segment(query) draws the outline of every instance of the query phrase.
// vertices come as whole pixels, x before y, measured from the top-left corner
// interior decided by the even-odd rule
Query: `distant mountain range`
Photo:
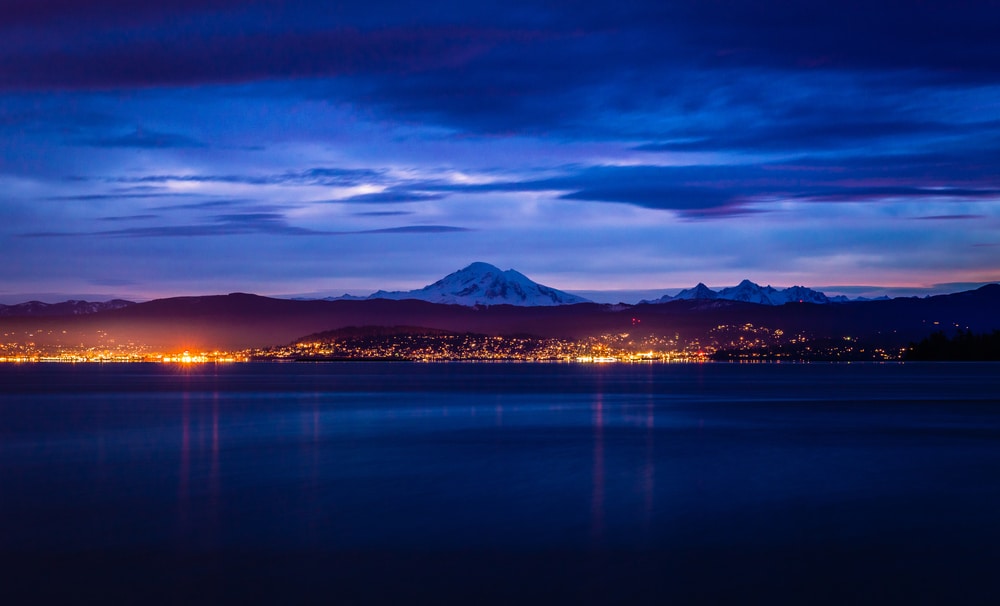
[[[628,333],[638,339],[651,335],[703,340],[722,325],[766,327],[792,335],[805,334],[814,339],[866,339],[874,346],[897,349],[939,330],[952,333],[959,329],[980,333],[1000,329],[1000,285],[992,284],[972,291],[927,297],[830,304],[765,305],[731,300],[677,300],[654,304],[608,305],[590,303],[525,307],[510,305],[471,306],[434,304],[425,301],[376,299],[356,301],[292,300],[237,294],[160,299],[92,313],[39,316],[0,316],[0,329],[7,343],[33,343],[40,346],[95,347],[126,347],[132,343],[163,351],[206,351],[282,345],[311,334],[351,327],[378,326],[408,326],[462,333],[570,338],[587,338],[597,335]]]
[[[580,304],[592,301],[535,282],[513,269],[503,271],[489,263],[475,262],[423,288],[409,291],[378,291],[366,297],[348,295],[328,298],[324,300],[361,300],[370,299],[419,300],[435,303],[471,306],[508,305],[531,307]],[[851,300],[844,296],[830,297],[821,292],[802,286],[794,286],[781,290],[768,286],[763,287],[749,280],[743,280],[739,285],[715,291],[700,283],[673,296],[667,295],[653,301],[645,300],[639,303],[663,303],[679,300],[727,300],[775,306],[790,303],[807,303],[822,304],[846,302]]]
[[[509,306],[524,307],[553,307],[592,303],[588,299],[535,282],[513,269],[503,270],[485,262],[476,262],[422,288],[408,291],[379,291],[367,296],[346,295],[321,299],[327,301],[412,300],[438,304],[472,307]],[[889,297],[849,299],[843,296],[829,297],[823,293],[803,286],[794,286],[779,290],[769,285],[763,287],[749,280],[744,280],[736,286],[714,290],[701,283],[672,296],[666,295],[657,299],[640,301],[638,305],[656,305],[683,301],[700,302],[735,302],[769,306],[781,306],[791,303],[824,304],[888,300]],[[128,300],[115,299],[103,302],[72,300],[59,303],[46,303],[34,301],[12,305],[0,305],[0,317],[24,317],[89,315],[138,305]]]
[[[783,305],[789,303],[805,303],[822,304],[847,302],[851,300],[844,296],[830,297],[821,292],[802,286],[794,286],[780,290],[776,289],[769,285],[764,287],[745,279],[739,285],[715,291],[700,283],[692,288],[683,290],[675,296],[666,295],[651,301],[645,300],[640,303],[662,303],[681,300],[722,300],[743,302],[774,306]],[[853,301],[864,301],[871,299],[859,298]],[[877,300],[885,300],[889,297],[882,297]]]
[[[58,303],[46,303],[38,301],[32,301],[11,305],[0,304],[0,316],[58,316],[91,314],[99,312],[124,308],[135,304],[134,302],[118,299],[104,302],[90,302],[79,300],[70,300]]]

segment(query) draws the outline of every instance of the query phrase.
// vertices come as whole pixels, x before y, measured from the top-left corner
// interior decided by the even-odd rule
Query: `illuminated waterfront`
[[[800,334],[789,335],[781,330],[746,324],[716,326],[701,338],[683,338],[678,334],[664,335],[623,332],[603,334],[579,339],[544,338],[527,335],[495,335],[378,327],[347,329],[311,336],[286,345],[229,351],[159,351],[153,347],[132,343],[108,343],[102,346],[39,345],[31,341],[10,341],[0,344],[0,362],[156,362],[190,364],[259,361],[336,360],[485,361],[642,362],[693,362],[722,357],[734,360],[774,359],[887,360],[901,359],[908,349],[866,345],[851,336],[819,340]]]

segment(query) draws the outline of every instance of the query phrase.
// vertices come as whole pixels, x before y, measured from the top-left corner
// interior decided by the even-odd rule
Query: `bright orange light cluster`
[[[208,357],[204,355],[193,355],[186,351],[181,354],[177,354],[165,356],[162,358],[162,362],[167,363],[179,363],[183,364],[204,363],[210,361]]]

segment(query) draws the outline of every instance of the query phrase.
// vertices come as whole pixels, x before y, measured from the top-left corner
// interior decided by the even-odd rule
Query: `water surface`
[[[0,368],[0,547],[10,579],[36,599],[94,596],[110,599],[176,602],[259,600],[356,603],[427,599],[443,602],[824,602],[994,603],[1000,584],[994,580],[1000,545],[1000,364],[633,365],[352,363],[296,364],[183,365],[5,365]]]

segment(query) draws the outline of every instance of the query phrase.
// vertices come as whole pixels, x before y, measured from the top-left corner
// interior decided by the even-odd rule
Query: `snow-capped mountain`
[[[737,286],[724,288],[718,291],[713,290],[700,283],[693,288],[684,290],[672,297],[667,295],[652,301],[642,301],[646,303],[663,303],[676,300],[721,300],[736,301],[775,306],[790,303],[804,303],[824,304],[832,302],[825,294],[802,286],[794,286],[781,290],[775,289],[769,285],[764,287],[745,279]]]
[[[668,300],[709,300],[718,298],[718,293],[710,289],[702,283],[698,283],[695,287],[683,290],[671,299],[665,299]]]
[[[792,302],[824,304],[832,302],[830,298],[823,293],[803,286],[793,286],[783,290],[779,293],[783,298],[785,302]]]
[[[581,297],[563,292],[534,282],[522,274],[512,269],[504,271],[488,263],[476,262],[421,289],[409,291],[379,291],[370,295],[368,299],[391,299],[395,300],[414,299],[435,303],[464,305],[468,306],[485,305],[552,306],[590,302]]]
[[[784,299],[780,303],[776,300],[781,299],[778,291],[769,285],[764,287],[745,279],[736,286],[724,288],[718,292],[718,299],[754,303],[766,305],[784,304]]]
[[[719,298],[719,294],[712,290],[702,283],[698,283],[695,287],[683,290],[674,296],[666,295],[654,300],[643,300],[639,303],[665,303],[670,301],[683,300],[713,300]]]
[[[849,302],[885,301],[892,300],[889,296],[883,295],[872,298],[861,296],[856,297],[852,299],[843,295],[839,295],[829,298],[830,302],[838,303]]]

